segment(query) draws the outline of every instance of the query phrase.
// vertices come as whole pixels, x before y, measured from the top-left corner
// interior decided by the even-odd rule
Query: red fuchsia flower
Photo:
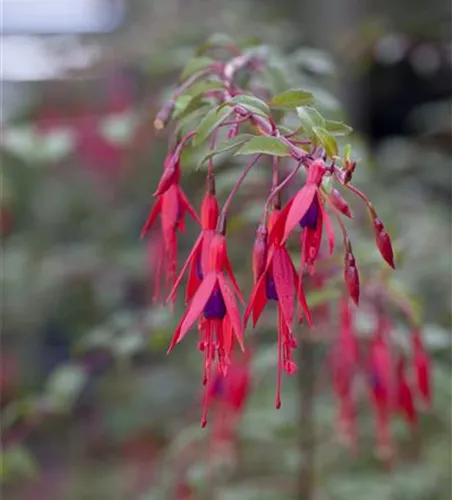
[[[389,430],[390,416],[394,408],[395,399],[393,365],[388,338],[389,328],[388,320],[380,313],[378,319],[378,323],[376,332],[371,344],[369,356],[369,380],[372,400],[376,414],[377,436],[377,447],[379,452],[383,458],[388,458],[392,452],[392,445]]]
[[[321,293],[327,287],[328,279],[336,273],[336,271],[333,266],[329,267],[326,266],[319,269],[312,275],[305,276],[304,284],[316,294],[317,292]],[[325,324],[331,321],[331,303],[328,301],[322,300],[310,307],[311,315],[314,325],[321,322]],[[318,259],[322,261],[326,257],[321,248]]]
[[[340,310],[341,314],[341,321],[338,339],[333,348],[331,358],[331,364],[333,380],[333,390],[338,402],[338,421],[340,434],[344,437],[353,448],[356,444],[356,404],[353,393],[354,381],[358,371],[359,355],[359,348],[353,325],[353,313],[351,310],[348,296],[342,299]]]
[[[281,407],[281,374],[283,369],[288,375],[293,374],[297,368],[293,358],[292,350],[297,347],[297,343],[292,331],[292,326],[295,309],[294,292],[298,297],[300,308],[304,312],[309,324],[313,325],[302,286],[298,288],[299,278],[286,247],[282,243],[282,232],[274,230],[274,225],[279,216],[279,202],[269,215],[269,233],[273,236],[268,243],[264,228],[259,226],[254,246],[253,262],[254,278],[254,285],[244,317],[245,327],[251,314],[253,315],[253,326],[255,326],[268,301],[273,299],[278,305],[278,379],[275,403],[276,409]],[[266,266],[262,265],[266,255]]]
[[[320,190],[320,186],[327,171],[323,160],[317,159],[309,167],[306,183],[288,204],[281,213],[277,225],[277,230],[280,231],[280,225],[284,225],[282,243],[286,241],[293,229],[298,225],[303,229],[301,240],[302,254],[302,269],[309,265],[312,271],[314,263],[318,255],[322,239],[322,230],[324,224],[328,235],[330,254],[334,249],[335,237],[331,219],[324,206],[324,200]]]
[[[206,186],[206,192],[201,207],[201,232],[192,249],[178,277],[167,300],[174,300],[178,288],[188,267],[189,269],[186,296],[186,303],[190,301],[208,270],[209,248],[215,233],[215,229],[218,221],[219,209],[215,193],[215,181],[213,176],[210,172],[207,177]],[[235,281],[234,275],[229,260],[226,261],[226,270],[236,289],[238,291],[238,286]]]
[[[429,407],[431,403],[431,372],[429,356],[425,350],[422,339],[421,332],[416,328],[412,333],[412,343],[413,359],[416,391],[421,397],[426,406]]]
[[[218,370],[213,378],[209,389],[210,403],[214,417],[214,422],[212,436],[213,444],[220,443],[234,443],[237,430],[237,426],[243,413],[250,390],[251,380],[250,366],[251,352],[248,348],[242,357],[235,353],[231,358],[231,362],[228,368],[228,374],[225,378],[222,373]]]
[[[121,169],[124,165],[126,150],[124,146],[113,143],[107,139],[101,131],[102,121],[113,114],[126,111],[134,106],[134,94],[130,79],[122,75],[115,75],[107,81],[107,90],[100,106],[98,102],[94,103],[77,103],[76,112],[69,110],[65,111],[57,107],[46,107],[39,111],[36,117],[35,123],[39,132],[44,134],[63,128],[69,129],[74,135],[75,145],[75,152],[80,158],[83,167],[88,167],[90,171],[104,179],[109,178],[116,179]]]
[[[172,350],[177,343],[181,342],[197,319],[201,319],[199,329],[202,336],[202,340],[199,345],[204,354],[204,384],[208,385],[211,379],[211,369],[216,357],[218,363],[218,367],[222,374],[226,376],[233,344],[234,337],[243,351],[243,327],[241,322],[239,309],[236,302],[233,290],[224,275],[229,265],[225,235],[217,231],[212,240],[209,250],[209,262],[207,271],[193,297],[191,302],[179,323],[172,339],[168,352]],[[206,417],[209,395],[207,391],[201,426],[206,426]]]
[[[376,241],[377,246],[381,254],[384,259],[391,267],[395,269],[394,259],[392,246],[390,238],[386,231],[382,221],[376,215],[372,219],[373,225]]]
[[[406,420],[410,425],[414,425],[417,421],[417,417],[412,390],[407,380],[405,372],[405,360],[402,354],[397,361],[396,372],[396,382],[397,410]]]
[[[174,159],[174,152],[165,162],[165,169],[156,192],[157,199],[141,232],[141,238],[143,238],[151,228],[160,213],[161,223],[162,249],[158,261],[157,274],[161,276],[161,270],[165,269],[167,288],[171,289],[174,286],[176,278],[177,256],[177,231],[184,232],[184,216],[187,211],[195,221],[199,222],[198,216],[179,185],[180,171],[179,161]],[[159,296],[160,288],[160,278],[156,283],[154,297],[156,300]]]

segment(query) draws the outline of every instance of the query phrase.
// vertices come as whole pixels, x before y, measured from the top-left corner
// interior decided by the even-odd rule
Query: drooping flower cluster
[[[408,351],[392,339],[393,328],[390,317],[376,301],[366,301],[366,307],[370,308],[375,318],[375,325],[370,339],[362,338],[357,330],[355,322],[355,311],[351,308],[349,297],[343,297],[340,306],[340,329],[329,356],[333,390],[337,403],[337,419],[339,435],[346,440],[347,444],[355,451],[357,443],[357,414],[360,380],[364,382],[370,403],[375,416],[377,450],[382,459],[390,459],[393,451],[390,428],[391,417],[399,415],[412,427],[416,425],[418,417],[418,410],[421,406],[429,407],[431,398],[430,379],[430,366],[428,357],[423,345],[421,333],[416,326],[412,329]]]
[[[161,219],[161,251],[158,262],[157,292],[161,273],[165,271],[168,299],[173,305],[184,276],[189,271],[185,295],[186,309],[175,331],[169,351],[186,336],[193,325],[197,324],[199,335],[198,347],[204,358],[204,381],[207,403],[213,377],[227,377],[235,345],[244,350],[244,331],[251,316],[255,327],[269,302],[275,302],[277,309],[278,380],[275,407],[281,406],[281,377],[283,372],[289,375],[297,370],[293,354],[297,344],[294,328],[297,321],[313,326],[313,318],[306,299],[303,279],[306,275],[317,276],[316,266],[323,251],[322,244],[325,237],[329,254],[333,255],[337,245],[333,219],[337,221],[343,239],[344,281],[348,295],[358,307],[360,296],[360,281],[357,263],[343,218],[352,219],[352,212],[339,189],[348,190],[363,200],[371,217],[377,247],[384,260],[394,269],[394,256],[389,235],[370,201],[351,182],[356,165],[348,150],[340,158],[334,137],[321,125],[315,127],[303,117],[312,113],[312,108],[302,108],[311,94],[302,91],[292,90],[265,101],[247,93],[236,84],[234,77],[239,70],[250,69],[257,72],[262,65],[250,54],[240,54],[234,49],[234,56],[230,61],[208,63],[192,73],[177,89],[158,114],[155,123],[157,128],[163,128],[170,120],[177,107],[179,116],[196,112],[196,103],[203,102],[210,107],[198,126],[178,141],[165,160],[164,171],[155,193],[156,202],[143,229],[143,236],[150,230],[160,213]],[[238,303],[245,304],[228,256],[226,230],[229,207],[247,174],[266,156],[273,157],[273,180],[257,231],[252,254],[253,282],[251,294],[242,317]],[[358,356],[356,343],[351,332],[348,304],[342,311],[343,326],[334,350],[342,360],[340,368],[335,367],[335,389],[339,399],[341,420],[350,428],[354,409],[351,387]],[[204,143],[211,136],[205,192],[199,218],[180,187],[180,159],[183,148]],[[244,155],[252,154],[253,158],[244,168],[221,209],[216,198],[213,155],[235,148]],[[177,278],[177,233],[184,230],[184,216],[187,212],[201,227],[201,232]],[[378,388],[387,386],[387,365],[384,335],[380,334],[370,352],[371,364],[378,379]],[[271,108],[283,105],[299,115],[300,127],[289,131],[275,123]],[[290,238],[297,228],[301,230],[299,238],[300,264],[296,267],[287,246]],[[293,165],[291,173],[281,179],[280,157],[286,157],[288,165]],[[284,205],[281,201],[287,193],[287,185],[297,186],[298,190]],[[376,406],[385,418],[379,389],[373,389]],[[400,361],[396,372],[401,380],[405,365]],[[226,138],[220,145],[216,142],[222,133]],[[201,424],[206,425],[206,403]],[[411,415],[404,395],[405,413]],[[386,427],[382,422],[378,428],[384,433]]]
[[[236,441],[237,427],[244,410],[251,385],[250,363],[251,361],[251,350],[248,348],[244,354],[235,354],[231,358],[227,377],[224,377],[220,370],[217,370],[206,393],[205,400],[205,406],[208,402],[212,410],[213,418],[213,427],[211,436],[213,453],[222,452],[225,446],[234,451]]]

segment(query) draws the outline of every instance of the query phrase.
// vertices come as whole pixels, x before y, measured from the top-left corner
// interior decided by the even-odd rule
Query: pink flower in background
[[[331,369],[333,381],[333,391],[337,400],[338,408],[338,427],[340,433],[353,448],[355,448],[357,436],[356,423],[356,403],[355,382],[359,369],[359,348],[354,327],[354,313],[351,308],[348,297],[343,297],[340,307],[340,325],[339,334],[331,353]]]
[[[177,151],[169,154],[165,161],[165,168],[155,195],[157,198],[149,214],[141,233],[141,238],[144,238],[154,225],[160,215],[160,228],[159,245],[156,268],[156,277],[154,298],[159,299],[161,284],[161,272],[165,270],[165,282],[167,290],[172,290],[176,283],[177,259],[177,234],[185,230],[185,224],[184,219],[187,212],[199,224],[199,218],[179,184],[180,170],[178,155]],[[175,297],[171,295],[171,299],[174,305]]]
[[[417,393],[422,399],[426,406],[429,407],[431,403],[431,373],[430,360],[424,346],[420,330],[416,328],[412,333],[412,342],[413,360],[415,376],[415,385]]]
[[[241,418],[245,409],[251,386],[251,352],[249,349],[244,353],[235,353],[231,356],[231,360],[228,369],[228,376],[224,377],[219,369],[213,378],[209,388],[210,405],[212,414],[213,425],[212,434],[212,446],[214,449],[219,446],[226,444],[234,446],[236,439],[237,429]]]
[[[134,98],[130,81],[125,77],[112,77],[107,83],[107,88],[102,97],[100,107],[97,101],[91,104],[86,102],[76,103],[76,109],[70,108],[58,107],[54,104],[40,110],[35,119],[35,125],[38,132],[44,135],[62,129],[70,131],[73,135],[75,145],[74,150],[75,154],[79,159],[83,167],[102,179],[109,178],[115,179],[119,173],[125,159],[125,147],[112,142],[105,135],[102,130],[102,125],[106,118],[132,110],[134,102]]]

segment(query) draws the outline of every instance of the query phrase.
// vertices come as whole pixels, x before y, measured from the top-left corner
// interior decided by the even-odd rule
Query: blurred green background
[[[452,66],[450,38],[451,7],[448,1],[419,2],[253,0],[178,0],[152,1],[128,0],[116,11],[111,2],[98,11],[97,26],[69,25],[67,12],[58,17],[53,2],[41,2],[41,21],[24,28],[31,12],[5,18],[2,39],[2,115],[0,232],[2,240],[1,417],[3,449],[1,467],[2,493],[7,500],[104,500],[175,498],[262,499],[304,498],[298,492],[298,472],[304,460],[315,460],[315,488],[308,499],[443,500],[451,497],[451,380],[450,376],[451,194],[451,128]],[[273,322],[264,327],[252,362],[253,390],[240,426],[238,455],[219,453],[218,462],[206,467],[204,451],[209,445],[209,431],[199,430],[201,357],[188,338],[169,358],[164,355],[177,317],[163,307],[151,303],[153,280],[151,261],[152,242],[138,240],[169,143],[167,134],[154,132],[152,122],[156,111],[194,49],[213,33],[226,33],[233,38],[259,40],[300,57],[287,71],[313,92],[326,115],[343,118],[354,127],[353,144],[361,159],[355,182],[371,197],[394,240],[398,256],[397,282],[421,304],[426,344],[434,360],[434,404],[431,412],[421,416],[420,433],[414,436],[397,421],[393,430],[399,447],[396,467],[388,472],[374,456],[372,422],[364,409],[358,458],[352,458],[335,437],[334,407],[328,384],[320,378],[315,385],[315,447],[307,458],[300,447],[299,389],[296,379],[285,380],[282,410],[274,411],[275,358]],[[230,242],[252,239],[266,185],[254,177],[243,189],[230,224]],[[203,175],[187,164],[183,186],[197,209],[203,193]],[[230,249],[242,287],[249,293],[250,255],[232,243]],[[226,163],[217,177],[219,199],[223,200],[241,164]],[[181,467],[194,496],[173,496],[168,487],[181,477]],[[360,253],[373,260],[373,236],[363,224]],[[180,242],[181,255],[187,255],[197,231],[191,226]],[[215,491],[204,491],[210,468],[217,470]],[[319,346],[314,362],[322,371],[324,348]],[[328,332],[336,331],[336,319],[321,326]],[[54,27],[42,28],[51,19]]]

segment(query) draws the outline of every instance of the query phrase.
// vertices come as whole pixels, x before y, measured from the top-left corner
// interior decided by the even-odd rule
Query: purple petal
[[[226,308],[223,297],[219,288],[215,287],[210,297],[204,307],[204,315],[206,319],[223,319],[226,314]]]
[[[299,223],[302,228],[307,227],[311,229],[317,229],[317,224],[319,213],[319,208],[317,196],[315,196],[309,208],[303,217],[300,219]]]
[[[269,272],[266,277],[266,293],[267,299],[272,300],[278,301],[278,297],[276,289],[275,282],[273,277]]]

